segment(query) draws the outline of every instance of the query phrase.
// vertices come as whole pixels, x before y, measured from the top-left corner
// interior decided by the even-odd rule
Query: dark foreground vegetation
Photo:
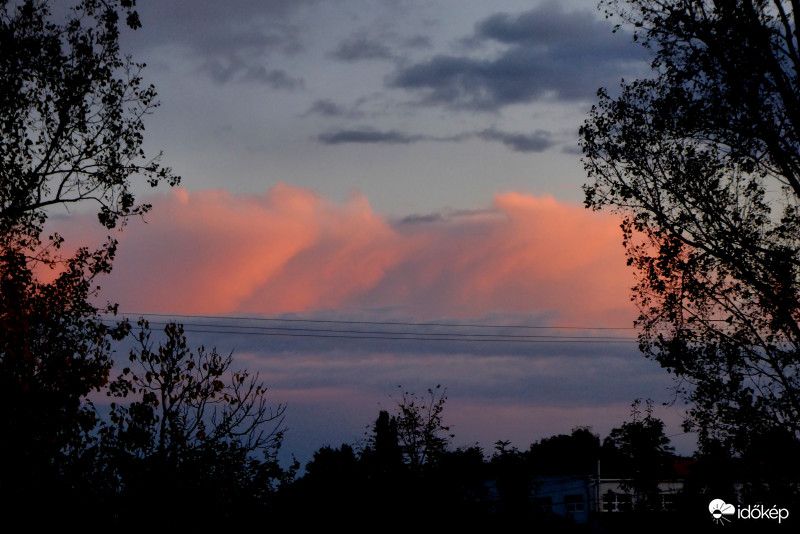
[[[430,389],[426,397],[402,396],[393,415],[383,410],[370,428],[366,442],[358,446],[322,447],[308,464],[304,475],[279,490],[275,502],[279,512],[313,524],[376,525],[400,529],[488,528],[505,531],[614,532],[671,532],[695,523],[705,530],[714,526],[708,502],[721,497],[730,503],[769,503],[793,511],[800,502],[797,482],[800,478],[800,443],[785,435],[762,436],[747,453],[735,459],[716,450],[686,458],[675,456],[663,431],[663,423],[652,415],[652,403],[633,402],[631,420],[614,429],[602,440],[587,427],[576,428],[568,435],[555,435],[532,444],[525,451],[499,440],[491,452],[475,447],[453,449],[447,446],[449,430],[440,418],[445,393]],[[791,528],[791,520],[778,524],[761,522],[758,529]],[[747,531],[742,524],[727,527]]]

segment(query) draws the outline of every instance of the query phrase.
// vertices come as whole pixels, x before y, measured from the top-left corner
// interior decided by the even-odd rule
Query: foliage
[[[92,293],[91,278],[104,264],[84,249],[65,262],[62,272],[50,283],[38,282],[21,250],[0,247],[0,414],[0,426],[4,437],[0,446],[0,497],[11,507],[38,499],[47,499],[51,491],[55,502],[68,503],[71,488],[62,486],[62,480],[80,470],[79,456],[90,440],[90,434],[96,423],[95,412],[81,401],[91,392],[100,390],[106,384],[110,366],[110,341],[126,335],[127,324],[111,327],[104,324],[88,300]]]
[[[394,415],[381,409],[375,422],[368,427],[367,440],[359,452],[346,443],[337,449],[326,446],[317,451],[306,467],[306,475],[281,491],[279,504],[288,524],[293,524],[297,515],[310,508],[316,511],[315,517],[305,519],[313,525],[328,528],[334,525],[362,529],[364,524],[380,529],[392,531],[416,527],[423,522],[426,528],[476,527],[477,522],[489,520],[485,468],[483,453],[479,447],[447,449],[452,435],[444,435],[449,429],[443,422],[443,410],[447,395],[440,385],[420,397],[404,390]]]
[[[315,479],[319,479],[325,483],[332,481],[337,486],[340,484],[342,479],[354,479],[353,474],[358,470],[358,458],[352,446],[344,444],[338,449],[334,449],[329,446],[325,446],[315,452],[312,459],[306,466],[307,477]]]
[[[510,441],[498,440],[495,445],[495,452],[491,458],[489,464],[491,476],[495,483],[498,503],[497,508],[502,515],[510,516],[524,520],[530,520],[529,515],[533,512],[538,512],[532,504],[535,494],[534,469],[532,468],[531,455],[526,452],[521,452],[515,447],[509,447]]]
[[[360,459],[372,476],[378,478],[386,478],[397,476],[398,472],[404,468],[404,459],[399,440],[397,419],[385,410],[381,410],[375,422],[372,426],[367,445],[361,452]]]
[[[306,467],[306,475],[280,490],[278,508],[287,525],[294,525],[297,517],[314,526],[339,526],[360,529],[364,524],[393,531],[418,527],[473,530],[482,528],[515,530],[522,524],[550,531],[582,531],[586,525],[575,525],[558,496],[564,488],[548,476],[593,484],[596,478],[629,480],[628,491],[637,492],[637,503],[648,503],[657,482],[675,475],[672,466],[674,458],[661,421],[653,417],[650,403],[644,418],[637,400],[633,406],[633,420],[613,430],[601,447],[600,437],[588,427],[577,427],[568,435],[555,435],[533,443],[528,450],[520,451],[508,441],[497,441],[494,454],[488,460],[479,446],[443,450],[418,469],[401,453],[397,422],[402,410],[394,415],[382,410],[370,429],[367,443],[360,452],[346,444],[336,448],[325,446],[318,450]],[[444,402],[445,395],[432,389],[422,401],[407,392],[405,405],[410,408],[409,398],[418,400],[412,404],[418,412],[433,398],[435,404]],[[638,514],[620,514],[619,522],[612,522],[615,531],[633,525],[640,527],[645,516]],[[316,510],[312,517],[302,514],[309,509]],[[598,460],[604,471],[598,475]]]
[[[453,437],[449,432],[450,428],[443,423],[442,414],[446,400],[446,390],[438,385],[434,388],[429,388],[425,397],[420,396],[404,391],[397,405],[398,412],[395,418],[398,439],[405,462],[414,470],[418,470],[430,462],[435,462],[447,449],[449,442]]]
[[[132,366],[124,368],[119,376],[110,384],[108,395],[123,398],[130,396],[140,398],[126,407],[115,405],[111,421],[136,433],[148,426],[147,441],[134,440],[132,450],[144,455],[156,453],[165,457],[178,456],[187,449],[197,444],[220,443],[235,443],[249,453],[271,449],[282,437],[281,425],[285,409],[282,404],[272,409],[266,402],[266,386],[246,371],[231,370],[232,355],[222,356],[214,349],[208,351],[202,346],[195,352],[188,348],[182,325],[169,322],[164,329],[166,341],[154,349],[148,322],[140,318],[137,339],[139,347],[131,351],[129,358]],[[272,423],[268,432],[265,423]]]
[[[124,225],[129,217],[146,213],[151,206],[137,203],[132,192],[137,178],[154,187],[163,182],[176,186],[180,179],[143,151],[144,118],[158,105],[154,88],[143,83],[140,65],[119,51],[120,29],[140,27],[134,0],[75,0],[58,4],[44,0],[0,0],[0,407],[0,423],[4,437],[0,451],[0,497],[11,514],[23,515],[44,505],[53,518],[107,515],[116,521],[141,515],[178,520],[183,527],[236,513],[259,514],[277,484],[292,478],[295,467],[282,471],[275,458],[283,433],[283,406],[269,407],[259,376],[231,370],[232,357],[205,350],[189,351],[181,326],[168,324],[165,344],[153,349],[148,324],[140,322],[139,348],[131,353],[131,365],[110,384],[112,342],[129,334],[129,323],[108,326],[101,313],[116,313],[116,305],[97,308],[98,277],[111,271],[117,243],[112,238],[95,250],[80,248],[71,256],[62,253],[63,238],[56,233],[42,238],[49,216],[72,208],[96,210],[100,224],[108,230]],[[124,402],[111,405],[110,421],[100,422],[88,395],[103,389]],[[199,505],[206,510],[187,519],[182,513]]]
[[[104,423],[101,429],[101,454],[106,471],[125,503],[122,507],[135,511],[138,501],[149,499],[156,481],[159,492],[181,491],[183,499],[197,503],[205,501],[219,512],[244,503],[263,503],[291,473],[284,473],[277,464],[276,456],[284,431],[282,424],[285,408],[282,404],[272,408],[267,402],[265,385],[255,375],[231,369],[233,355],[224,356],[201,347],[194,351],[189,349],[181,325],[170,323],[165,326],[165,341],[155,348],[150,339],[149,323],[140,319],[137,339],[139,346],[130,353],[130,365],[109,386],[108,395],[132,401],[112,405],[109,423]]]
[[[543,439],[531,445],[529,451],[534,472],[538,475],[596,475],[600,456],[600,438],[587,427],[575,427],[569,435],[558,435]]]
[[[640,348],[679,378],[679,392],[692,402],[687,427],[699,431],[701,444],[718,439],[737,452],[746,449],[753,434],[778,427],[800,437],[800,210],[800,60],[795,3],[779,0],[713,2],[706,0],[613,0],[604,2],[607,14],[634,28],[634,37],[653,53],[652,77],[623,84],[617,97],[603,89],[581,132],[585,167],[592,182],[585,186],[587,207],[613,210],[623,215],[623,242],[638,279],[632,295],[639,308]]]
[[[77,0],[69,11],[59,4],[58,11],[66,14],[63,23],[56,22],[49,2],[40,0],[0,1],[0,285],[0,380],[3,442],[0,493],[10,510],[32,500],[29,492],[44,500],[50,491],[66,509],[83,468],[81,454],[90,441],[97,416],[84,402],[85,396],[107,384],[110,367],[110,341],[127,333],[127,324],[110,327],[100,319],[100,310],[92,302],[97,293],[96,278],[110,270],[117,244],[112,239],[95,250],[80,248],[70,258],[59,254],[63,239],[54,233],[44,245],[41,237],[50,209],[99,204],[98,217],[105,227],[112,228],[129,216],[146,212],[147,206],[135,204],[129,183],[132,176],[143,175],[152,186],[163,180],[174,185],[179,179],[142,152],[143,117],[156,105],[154,88],[143,86],[139,66],[121,54],[118,45],[120,16],[129,28],[139,27],[133,0]],[[103,311],[114,312],[114,305]]]
[[[0,233],[13,232],[29,248],[37,243],[47,216],[46,207],[93,203],[99,206],[98,218],[105,227],[112,228],[129,216],[144,213],[149,206],[136,205],[130,187],[130,176],[142,175],[152,186],[163,180],[175,185],[179,179],[153,159],[147,159],[142,148],[144,126],[142,120],[157,104],[153,87],[143,85],[140,73],[143,66],[122,55],[118,45],[120,16],[125,15],[125,24],[132,29],[141,26],[132,0],[82,0],[74,4],[63,23],[54,22],[49,2],[37,0],[14,2],[2,0],[0,4],[0,181]]]
[[[451,429],[443,423],[443,413],[447,392],[438,385],[434,388],[429,388],[425,397],[419,396],[407,391],[403,391],[401,398],[397,401],[396,413],[392,414],[385,410],[380,410],[376,422],[368,427],[367,440],[359,455],[359,460],[370,478],[377,480],[391,480],[400,477],[415,477],[431,470],[447,453],[452,434],[444,434]]]
[[[672,473],[673,448],[664,432],[664,422],[652,415],[652,400],[647,400],[646,414],[643,418],[640,410],[641,400],[637,399],[632,403],[632,421],[623,423],[621,427],[612,429],[606,440],[607,444],[611,444],[622,457],[622,471],[628,481],[622,485],[626,490],[634,492],[637,496],[637,508],[647,508],[655,505],[658,510],[661,504],[655,500],[659,493],[658,485],[660,481],[670,477]]]

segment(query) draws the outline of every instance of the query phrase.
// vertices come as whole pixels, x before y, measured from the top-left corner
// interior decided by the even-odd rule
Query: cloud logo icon
[[[714,499],[709,504],[709,511],[713,518],[713,520],[721,524],[725,522],[730,522],[730,520],[723,516],[733,515],[736,510],[734,505],[725,503],[722,499]]]

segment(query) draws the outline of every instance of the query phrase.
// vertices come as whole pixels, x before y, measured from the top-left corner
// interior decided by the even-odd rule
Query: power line
[[[123,313],[122,316],[133,315],[158,317],[199,318],[216,320],[257,321],[283,322],[313,324],[332,324],[370,326],[438,327],[450,330],[443,332],[381,330],[369,329],[323,328],[315,327],[260,326],[212,323],[183,323],[184,331],[194,333],[322,338],[393,340],[432,341],[455,341],[509,343],[634,343],[638,341],[634,338],[621,336],[578,336],[546,334],[472,333],[453,331],[464,327],[528,329],[546,329],[550,327],[511,325],[480,325],[429,323],[358,321],[303,319],[288,319],[233,317],[171,314],[135,314]],[[559,329],[578,330],[590,330],[590,328],[568,327],[554,327]],[[153,321],[154,325],[167,325],[162,321]]]
[[[522,343],[632,343],[636,340],[589,340],[567,339],[521,339],[510,336],[505,338],[501,337],[493,338],[472,338],[467,335],[460,337],[422,337],[428,335],[423,333],[416,336],[368,335],[355,335],[347,334],[343,335],[308,333],[270,332],[262,332],[222,330],[206,330],[189,328],[183,332],[198,333],[248,335],[299,337],[322,338],[357,339],[396,340],[429,341],[458,341],[481,342]],[[363,334],[370,334],[368,331]]]
[[[225,325],[210,323],[182,323],[184,327],[193,327],[230,328],[265,331],[307,332],[322,333],[367,334],[410,335],[441,336],[455,336],[469,338],[492,338],[515,339],[559,339],[591,341],[596,340],[635,340],[635,338],[616,336],[568,336],[546,335],[497,334],[460,333],[444,332],[423,332],[389,331],[359,330],[312,328],[278,327],[266,326],[232,325]],[[151,324],[162,325],[170,324],[167,322],[151,321]]]
[[[515,325],[481,324],[469,324],[461,323],[457,324],[443,323],[388,322],[370,321],[338,320],[312,319],[251,317],[202,315],[154,313],[118,312],[123,316],[160,317],[195,318],[221,320],[280,322],[320,323],[378,325],[421,326],[433,326],[457,328],[465,327],[480,328],[536,329],[571,330],[634,330],[636,327],[563,326],[537,326]]]

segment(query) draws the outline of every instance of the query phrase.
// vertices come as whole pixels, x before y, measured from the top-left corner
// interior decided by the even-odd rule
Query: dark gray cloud
[[[370,128],[336,130],[318,135],[316,139],[324,144],[334,145],[339,144],[362,144],[366,143],[379,144],[407,144],[426,141],[431,142],[458,142],[477,137],[483,140],[499,142],[517,152],[542,152],[555,144],[549,132],[541,130],[528,134],[506,132],[491,128],[476,132],[468,132],[447,136],[436,136],[404,133],[396,130],[382,131]]]
[[[549,132],[543,131],[537,131],[531,134],[524,134],[503,132],[492,128],[481,131],[478,135],[481,139],[492,141],[497,141],[517,152],[541,152],[554,145]]]
[[[368,128],[361,129],[351,129],[339,130],[327,133],[320,134],[316,139],[324,144],[334,145],[341,144],[350,144],[354,143],[361,144],[407,144],[426,139],[425,136],[413,135],[409,135],[395,130],[387,131],[381,131]]]
[[[309,109],[304,115],[306,116],[311,115],[320,115],[326,117],[340,117],[348,115],[348,110],[343,106],[336,103],[329,99],[321,99],[314,102]]]
[[[494,111],[506,105],[529,102],[546,97],[573,101],[593,98],[598,87],[616,85],[622,75],[645,65],[646,54],[623,35],[612,34],[610,25],[596,19],[590,12],[566,13],[558,3],[548,3],[531,11],[516,15],[498,14],[479,22],[471,39],[476,45],[493,41],[507,46],[497,57],[488,58],[469,55],[437,55],[423,62],[399,68],[388,81],[388,86],[419,92],[421,97],[420,103],[475,110]]]
[[[389,47],[379,40],[366,34],[365,32],[359,32],[341,41],[337,47],[332,53],[332,57],[343,61],[352,62],[362,60],[381,60],[392,59],[393,55]]]
[[[427,36],[423,35],[417,35],[406,39],[403,43],[403,45],[408,48],[423,49],[432,47],[432,43],[431,39]]]
[[[499,13],[491,16],[475,25],[475,37],[481,39],[490,39],[509,44],[530,44],[548,47],[570,44],[581,48],[587,41],[608,48],[610,26],[600,22],[589,12],[565,13],[557,2],[550,2],[538,8],[527,12],[517,14]]]
[[[211,79],[218,83],[223,84],[231,82],[249,82],[262,84],[272,89],[287,90],[293,90],[303,88],[305,83],[303,78],[293,76],[282,69],[270,69],[254,58],[250,60],[232,57],[225,58],[221,57],[209,58],[202,63],[200,68],[209,75]]]
[[[442,212],[435,212],[424,214],[414,214],[408,215],[392,223],[396,229],[402,230],[407,227],[422,226],[429,224],[449,223],[457,221],[460,219],[472,219],[479,218],[485,221],[491,217],[496,217],[500,220],[504,219],[505,215],[493,208],[486,209],[474,209],[446,210]],[[499,314],[495,316],[496,322],[504,323],[510,317]]]
[[[415,49],[419,50],[432,48],[433,44],[430,37],[420,34],[404,37],[391,30],[381,34],[377,35],[366,30],[359,30],[340,41],[335,50],[328,55],[333,58],[341,61],[352,62],[367,60],[400,60],[401,56],[395,50],[410,49]]]
[[[201,71],[218,83],[237,81],[261,83],[271,88],[285,89],[298,87],[301,83],[300,79],[267,66],[272,55],[294,55],[303,50],[302,33],[298,25],[293,23],[292,17],[297,8],[318,0],[298,0],[291,2],[280,0],[231,0],[224,2],[213,0],[172,0],[168,2],[143,3],[137,6],[143,25],[139,31],[126,33],[123,38],[126,49],[140,50],[146,56],[161,47],[177,48],[195,61]]]
[[[304,79],[290,76],[286,71],[279,69],[267,70],[264,66],[248,69],[241,79],[244,81],[253,81],[262,83],[274,89],[285,90],[296,90],[304,87]]]
[[[401,219],[397,224],[404,225],[409,224],[432,223],[439,222],[445,220],[444,216],[439,213],[432,213],[424,215],[415,214],[406,216]]]
[[[143,26],[139,31],[124,34],[123,39],[139,48],[167,45],[185,46],[202,55],[220,53],[247,48],[294,53],[301,49],[299,28],[291,22],[292,14],[301,7],[319,0],[294,0],[290,3],[283,0],[229,0],[223,3],[216,0],[171,0],[167,2],[140,2],[137,6]]]
[[[354,119],[363,117],[365,113],[359,109],[367,99],[361,98],[355,101],[352,105],[348,106],[337,103],[330,99],[318,99],[310,106],[308,110],[301,115],[301,117],[306,117],[315,115],[330,118],[343,118]]]

